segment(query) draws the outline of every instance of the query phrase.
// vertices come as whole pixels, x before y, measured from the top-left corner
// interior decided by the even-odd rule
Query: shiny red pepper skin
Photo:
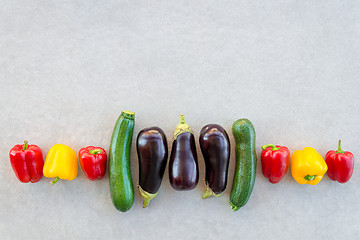
[[[354,157],[352,153],[348,151],[342,151],[341,148],[341,140],[339,140],[338,150],[336,151],[332,150],[327,152],[325,159],[328,169],[327,173],[330,179],[334,181],[338,181],[340,183],[346,183],[351,177],[353,173],[354,167]]]
[[[80,149],[79,152],[79,160],[81,167],[83,170],[87,178],[92,181],[97,180],[99,180],[103,178],[106,172],[107,160],[107,156],[106,152],[103,148],[91,146],[88,146],[88,147]]]
[[[35,183],[41,180],[43,173],[43,168],[44,162],[42,152],[38,146],[34,145],[28,145],[27,141],[24,141],[24,144],[15,145],[9,152],[10,160],[13,169],[17,177],[21,182],[26,183],[30,182]]]
[[[268,144],[270,145],[265,145],[261,148],[263,148],[261,156],[262,167],[262,171],[265,178],[268,178],[270,182],[274,184],[280,182],[285,175],[288,169],[290,162],[290,152],[288,148],[284,146],[283,146]]]

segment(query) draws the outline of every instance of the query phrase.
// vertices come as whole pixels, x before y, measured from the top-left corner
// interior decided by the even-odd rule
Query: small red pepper
[[[334,181],[338,181],[340,183],[346,183],[351,177],[353,173],[354,167],[354,157],[352,153],[348,151],[344,152],[341,148],[341,140],[339,140],[338,146],[338,150],[336,151],[332,150],[327,152],[325,159],[326,163],[328,166],[328,170],[327,172],[330,179]]]
[[[106,172],[107,159],[107,155],[105,150],[103,148],[91,146],[88,146],[88,147],[80,149],[79,154],[79,160],[81,167],[83,170],[87,178],[92,181],[102,179]]]
[[[264,177],[269,179],[270,182],[275,184],[276,183],[280,182],[285,175],[288,169],[290,162],[290,152],[288,148],[284,146],[275,145],[271,144],[270,144],[262,146],[261,163],[262,161],[262,170]]]
[[[19,144],[14,146],[9,152],[10,160],[12,167],[17,177],[21,182],[26,183],[30,182],[34,183],[40,181],[43,175],[43,168],[44,162],[42,152],[38,146],[34,145],[28,145],[28,141],[24,141],[24,144]]]

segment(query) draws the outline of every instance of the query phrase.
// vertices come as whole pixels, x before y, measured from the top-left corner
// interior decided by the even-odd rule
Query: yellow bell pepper
[[[60,179],[74,180],[77,176],[78,171],[78,167],[77,156],[74,150],[67,146],[62,144],[55,144],[49,151],[46,158],[44,165],[43,172],[44,176],[48,178],[52,178],[56,177],[55,181],[50,181],[53,185]]]
[[[302,150],[298,150],[294,152],[291,158],[291,170],[293,178],[300,184],[308,184],[315,185],[320,182],[326,172],[328,168],[326,163],[323,158],[315,149],[310,147],[307,147]]]

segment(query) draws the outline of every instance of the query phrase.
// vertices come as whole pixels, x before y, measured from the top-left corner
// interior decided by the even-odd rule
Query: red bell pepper
[[[43,168],[44,162],[42,152],[38,146],[34,145],[28,145],[28,141],[24,141],[24,144],[20,144],[16,145],[11,149],[9,153],[11,165],[17,177],[21,182],[26,183],[30,182],[34,183],[40,181],[43,175]]]
[[[106,152],[103,148],[91,146],[88,146],[88,147],[80,149],[79,154],[79,160],[81,167],[83,170],[87,178],[92,181],[102,179],[106,172],[107,160],[107,156]]]
[[[328,170],[327,172],[330,179],[334,181],[338,181],[340,183],[346,183],[351,177],[353,173],[354,167],[354,157],[352,153],[348,151],[343,151],[341,148],[341,140],[339,140],[338,146],[338,150],[336,151],[332,150],[327,152],[325,159],[326,163],[328,166]]]
[[[284,146],[275,145],[271,144],[270,144],[262,146],[261,163],[262,161],[262,171],[265,178],[268,178],[270,182],[275,184],[276,183],[280,182],[285,175],[288,169],[290,161],[290,152],[288,148]]]

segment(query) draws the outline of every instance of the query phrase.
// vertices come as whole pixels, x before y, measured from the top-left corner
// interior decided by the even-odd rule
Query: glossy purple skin
[[[197,156],[194,135],[189,132],[186,132],[179,134],[176,140],[174,140],[171,153],[169,165],[169,177],[171,186],[176,190],[191,190],[195,188],[198,182],[199,178],[199,174]]]
[[[164,173],[166,167],[168,155],[168,151],[167,142],[165,134],[161,128],[155,127],[147,128],[140,131],[137,137],[137,142],[136,142],[139,164],[139,184],[143,190],[149,193],[154,194],[157,192],[161,184]]]
[[[228,135],[224,129],[220,125],[214,124],[208,124],[202,128],[199,139],[200,145],[201,150],[204,157],[206,168],[205,180],[208,185],[212,191],[216,194],[220,194],[225,190],[227,183],[227,176],[230,157],[230,143]]]

